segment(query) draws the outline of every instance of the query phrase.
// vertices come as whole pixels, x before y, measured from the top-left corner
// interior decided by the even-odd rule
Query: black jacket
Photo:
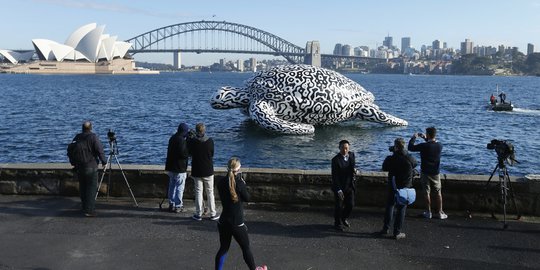
[[[412,137],[408,144],[408,150],[415,152],[420,152],[421,160],[421,172],[427,174],[432,175],[436,175],[440,173],[440,161],[442,149],[442,145],[438,142],[432,141],[425,142],[415,145],[415,137]]]
[[[414,175],[413,174],[413,169],[417,166],[417,162],[415,158],[405,151],[399,152],[394,152],[394,154],[386,157],[384,161],[382,166],[382,170],[388,172],[388,176],[389,186],[393,189],[391,182],[393,177],[395,177],[396,187],[399,189],[406,187],[411,188]]]
[[[332,190],[337,193],[339,190],[346,191],[350,188],[355,191],[354,170],[355,172],[355,156],[353,152],[348,152],[349,157],[347,162],[345,161],[343,156],[339,153],[332,159],[331,163],[332,185]]]
[[[229,185],[229,180],[228,176],[224,176],[220,178],[217,183],[217,187],[223,209],[219,221],[222,224],[226,224],[238,226],[243,224],[244,222],[243,202],[247,202],[250,200],[250,196],[247,191],[246,184],[239,173],[235,178],[236,185],[235,189],[239,199],[238,202],[234,203],[231,197]]]
[[[165,169],[167,171],[178,173],[183,173],[187,171],[189,152],[188,152],[186,139],[183,137],[181,133],[176,133],[169,139]]]
[[[104,154],[103,146],[96,134],[90,131],[77,134],[74,138],[73,141],[85,140],[87,144],[88,144],[86,148],[88,150],[84,152],[85,157],[84,160],[91,160],[85,164],[79,164],[75,167],[80,168],[97,168],[98,163],[100,160],[103,165],[107,163]]]
[[[210,176],[214,174],[213,162],[214,150],[214,143],[212,139],[208,137],[204,136],[205,137],[196,137],[188,140],[188,148],[190,153],[192,157],[192,165],[191,172],[192,176],[197,177],[206,177]]]

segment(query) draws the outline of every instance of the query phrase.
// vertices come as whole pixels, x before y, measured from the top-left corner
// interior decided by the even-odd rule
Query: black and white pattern
[[[306,65],[287,65],[276,67],[267,71],[258,72],[246,82],[246,88],[223,87],[216,92],[211,101],[212,107],[216,109],[248,108],[249,116],[262,127],[268,130],[288,134],[310,134],[314,132],[314,125],[329,125],[339,122],[358,118],[364,120],[392,125],[408,125],[407,121],[382,112],[374,103],[374,95],[355,82],[336,72],[322,68]]]

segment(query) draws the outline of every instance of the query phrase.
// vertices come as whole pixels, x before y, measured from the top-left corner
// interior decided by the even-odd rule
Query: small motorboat
[[[498,102],[500,103],[490,104],[492,110],[495,111],[512,111],[514,107],[511,103],[507,102],[503,103]]]
[[[496,111],[512,111],[514,107],[511,102],[507,102],[506,99],[506,94],[502,91],[499,95],[499,88],[497,84],[497,96],[500,97],[500,100],[497,99],[495,95],[491,94],[490,101],[489,105],[491,110]]]

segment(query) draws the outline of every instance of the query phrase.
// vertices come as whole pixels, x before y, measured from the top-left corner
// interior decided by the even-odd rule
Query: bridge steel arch
[[[156,50],[150,49],[152,45],[157,45],[168,38],[191,32],[204,31],[217,31],[228,32],[240,35],[253,40],[269,48],[269,51],[249,52],[251,53],[281,55],[291,63],[303,63],[304,57],[306,52],[304,48],[298,46],[286,40],[268,32],[250,26],[222,21],[204,21],[200,21],[181,23],[162,27],[142,34],[125,41],[131,43],[133,48],[128,51],[132,54],[147,52],[187,51],[199,52],[230,52],[245,53],[248,51],[242,50],[193,50],[183,50],[179,48],[175,50]]]

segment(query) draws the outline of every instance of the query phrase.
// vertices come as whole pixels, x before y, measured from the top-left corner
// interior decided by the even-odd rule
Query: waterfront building
[[[353,51],[351,46],[352,45],[346,44],[342,46],[342,50],[341,55],[347,56],[351,56],[353,55]]]
[[[409,37],[402,37],[401,42],[401,52],[404,53],[411,47],[411,38]]]
[[[461,55],[470,54],[474,53],[473,52],[473,42],[466,38],[464,42],[461,42]]]
[[[342,51],[342,45],[341,43],[337,43],[335,46],[333,53],[335,55],[341,55]]]
[[[390,49],[393,49],[393,37],[392,37],[388,35],[387,38],[386,36],[383,42],[383,46],[385,46]]]
[[[530,43],[528,43],[527,46],[527,55],[529,55],[533,53],[534,53],[534,45]]]

